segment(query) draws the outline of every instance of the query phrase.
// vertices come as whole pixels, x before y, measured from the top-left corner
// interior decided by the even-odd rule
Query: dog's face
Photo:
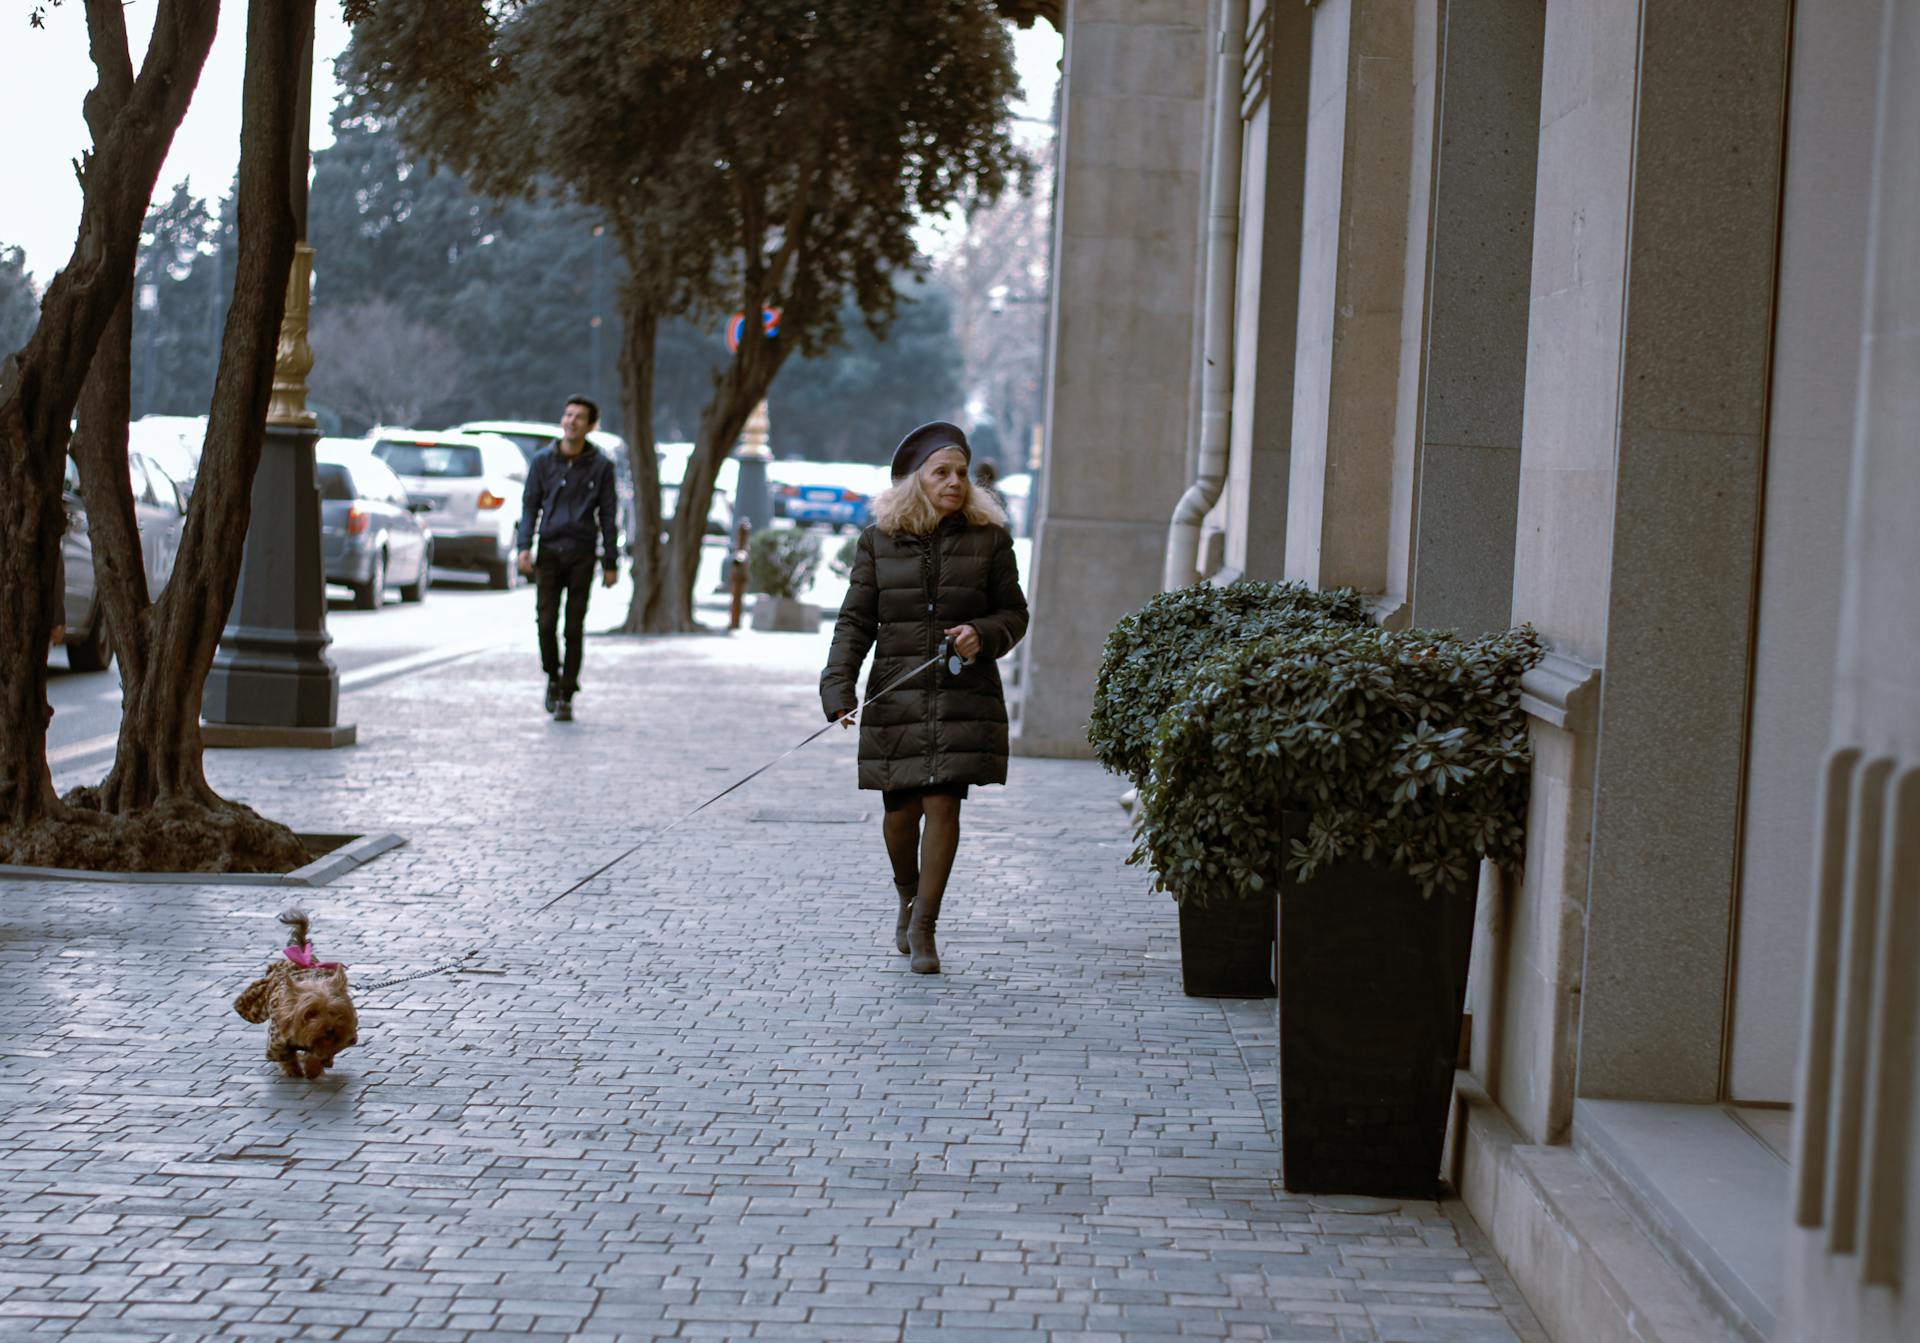
[[[287,1001],[278,1027],[284,1042],[306,1052],[305,1064],[308,1077],[314,1077],[331,1064],[337,1053],[357,1043],[357,1017],[348,992],[344,971],[337,969],[325,978],[297,984]]]

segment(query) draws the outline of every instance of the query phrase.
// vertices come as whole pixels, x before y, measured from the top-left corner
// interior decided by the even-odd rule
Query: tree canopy
[[[914,227],[925,217],[997,195],[1025,165],[1005,131],[1006,104],[1016,87],[1005,13],[990,0],[924,0],[878,7],[867,0],[749,0],[694,6],[663,0],[608,6],[593,0],[536,0],[494,11],[481,0],[457,0],[423,15],[381,6],[359,30],[343,70],[366,109],[395,118],[403,135],[492,194],[572,199],[598,212],[626,259],[622,368],[645,537],[657,531],[656,468],[644,432],[652,424],[656,331],[663,318],[782,312],[777,339],[749,319],[738,352],[720,368],[702,418],[670,545],[638,548],[632,629],[689,628],[694,569],[713,480],[750,414],[791,356],[819,354],[843,337],[848,314],[859,314],[879,335],[899,305],[898,276],[915,263]],[[445,14],[461,37],[438,50],[427,30]],[[487,18],[489,39],[475,45],[476,11]]]

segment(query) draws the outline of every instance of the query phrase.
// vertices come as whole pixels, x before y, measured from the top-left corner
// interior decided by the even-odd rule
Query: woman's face
[[[968,492],[968,458],[959,448],[945,447],[932,454],[921,466],[918,473],[923,489],[943,517],[956,511],[964,505]]]

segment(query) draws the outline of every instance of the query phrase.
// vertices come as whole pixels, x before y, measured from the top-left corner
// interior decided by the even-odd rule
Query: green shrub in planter
[[[817,538],[799,528],[765,528],[752,533],[748,550],[748,577],[750,590],[781,598],[798,598],[811,585],[820,563],[821,547]]]
[[[1352,589],[1316,590],[1299,583],[1245,582],[1222,587],[1201,583],[1158,595],[1119,622],[1107,638],[1087,735],[1101,764],[1140,785],[1146,780],[1155,734],[1164,713],[1180,697],[1188,679],[1209,656],[1279,632],[1304,628],[1326,621],[1359,628],[1372,624],[1365,600]]]
[[[1480,858],[1513,865],[1522,857],[1531,754],[1518,681],[1542,654],[1538,636],[1528,627],[1472,640],[1434,631],[1391,632],[1321,620],[1217,654],[1186,680],[1183,693],[1160,720],[1140,798],[1145,818],[1132,860],[1150,859],[1160,888],[1184,903],[1231,898],[1278,883],[1283,868],[1302,882],[1341,858],[1382,862],[1405,871],[1427,895],[1473,881]],[[1310,817],[1304,838],[1282,843],[1282,816],[1291,811]]]

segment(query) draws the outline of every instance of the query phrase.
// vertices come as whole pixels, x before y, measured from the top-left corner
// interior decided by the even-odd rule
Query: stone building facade
[[[1920,1337],[1920,263],[1920,5],[1874,0],[1072,0],[1067,4],[1049,423],[1015,749],[1079,754],[1104,631],[1157,590],[1196,578],[1289,578],[1371,592],[1383,622],[1482,631],[1531,622],[1552,651],[1526,683],[1536,767],[1525,872],[1483,880],[1473,973],[1471,1067],[1461,1074],[1449,1173],[1556,1339],[1881,1341]]]

